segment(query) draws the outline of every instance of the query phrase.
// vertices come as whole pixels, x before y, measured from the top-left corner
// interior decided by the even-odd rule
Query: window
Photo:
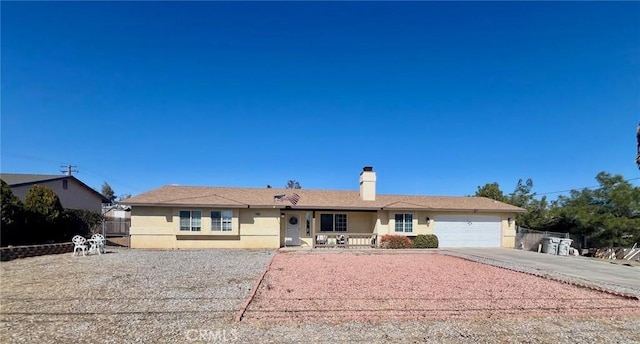
[[[346,232],[347,230],[347,215],[345,214],[335,214],[335,228],[334,226],[335,231],[339,231]]]
[[[180,231],[201,231],[201,211],[180,211]]]
[[[321,214],[320,221],[320,231],[336,231],[347,232],[347,214]]]
[[[62,185],[63,189],[66,189],[64,190],[68,189],[68,181],[69,180],[65,179],[63,180],[62,181]]]
[[[395,232],[408,232],[408,233],[412,232],[413,227],[412,218],[413,218],[412,214],[408,213],[404,214],[395,214]]]
[[[321,231],[333,231],[333,214],[321,214],[320,222],[320,227]]]
[[[223,211],[211,211],[211,231],[232,231],[232,222],[233,212],[229,210]]]

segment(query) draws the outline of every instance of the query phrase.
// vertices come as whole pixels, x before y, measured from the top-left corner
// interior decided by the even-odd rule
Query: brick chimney
[[[360,199],[367,201],[374,201],[376,193],[376,175],[371,166],[365,166],[360,174],[359,182],[360,186]]]

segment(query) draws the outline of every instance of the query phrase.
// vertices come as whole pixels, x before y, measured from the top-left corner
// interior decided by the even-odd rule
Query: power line
[[[594,185],[592,186],[591,186],[576,188],[558,191],[547,192],[541,193],[536,193],[536,195],[544,195],[561,193],[570,192],[574,190],[579,190],[588,189],[599,188],[602,186],[600,185]],[[640,179],[640,177],[635,177],[637,178],[632,178],[624,180],[624,182],[627,182]]]
[[[2,151],[0,155],[5,156],[11,156],[22,159],[29,160],[51,163],[65,163],[62,161],[57,161],[50,159],[35,156],[20,154],[10,152]],[[142,191],[139,187],[135,187],[112,177],[109,177],[85,168],[83,168],[83,174],[91,175],[115,182],[125,187],[134,191]],[[61,171],[62,173],[69,174],[69,166],[72,168],[77,168],[77,166],[72,165],[62,165],[60,166],[67,169]],[[75,170],[70,171],[77,173],[80,171]]]
[[[29,155],[17,154],[9,152],[1,152],[0,155],[3,156],[10,156],[14,157],[28,160],[32,160],[50,163],[65,163],[62,161],[57,161],[40,157],[30,156]]]

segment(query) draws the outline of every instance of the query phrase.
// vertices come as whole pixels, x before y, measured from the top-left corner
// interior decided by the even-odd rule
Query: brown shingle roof
[[[183,186],[168,185],[127,199],[121,203],[134,206],[138,205],[153,206],[195,206],[241,208],[283,208],[288,205],[294,208],[321,209],[361,209],[365,210],[384,209],[471,211],[475,210],[483,212],[524,212],[524,209],[483,197],[418,196],[398,195],[376,195],[376,201],[361,201],[358,191],[319,190],[305,189],[247,188],[213,187]],[[301,197],[295,206],[288,201],[279,202],[274,200],[275,195],[291,195],[293,192]]]

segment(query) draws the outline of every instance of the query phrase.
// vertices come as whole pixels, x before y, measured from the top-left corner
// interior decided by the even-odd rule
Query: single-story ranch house
[[[276,248],[284,246],[339,246],[352,247],[377,245],[381,236],[391,234],[413,237],[419,234],[437,234],[441,247],[515,247],[515,215],[526,210],[484,197],[461,197],[382,195],[376,195],[376,175],[371,167],[365,167],[360,175],[360,191],[259,188],[207,187],[169,185],[130,198],[121,203],[131,205],[131,248]]]

